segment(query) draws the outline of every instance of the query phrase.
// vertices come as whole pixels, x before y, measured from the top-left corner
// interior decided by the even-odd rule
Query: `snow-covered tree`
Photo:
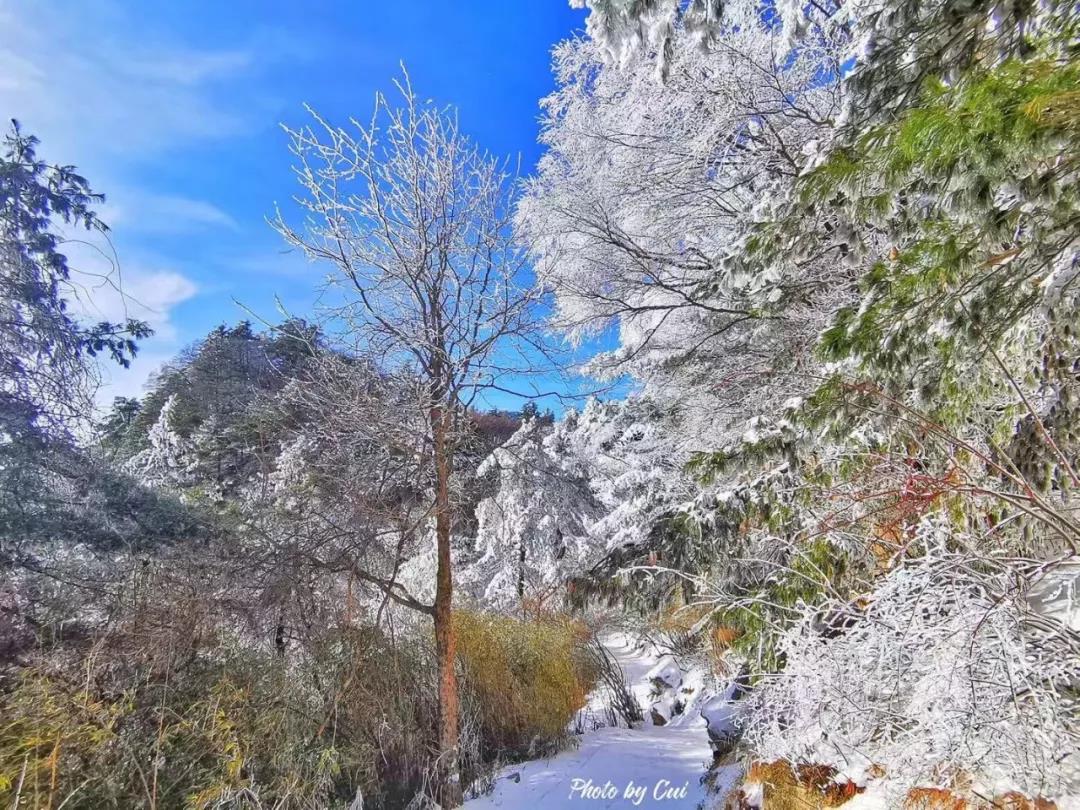
[[[500,383],[513,368],[515,352],[530,343],[533,291],[519,284],[524,258],[509,230],[511,179],[504,164],[481,151],[460,132],[455,114],[418,100],[406,79],[398,85],[403,101],[395,109],[380,95],[370,124],[349,129],[332,126],[316,117],[316,127],[288,130],[304,197],[300,202],[308,214],[302,227],[294,227],[280,214],[275,225],[287,241],[334,268],[332,283],[344,301],[330,313],[340,333],[375,366],[414,381],[415,408],[423,417],[417,443],[424,483],[430,482],[430,516],[436,545],[435,601],[422,609],[433,618],[439,665],[439,755],[435,789],[444,808],[460,805],[463,788],[458,771],[458,698],[452,606],[452,540],[454,516],[455,457],[466,429],[468,407],[480,391]]]
[[[76,534],[89,528],[79,516],[81,497],[65,498],[61,493],[92,491],[87,479],[93,466],[76,445],[74,430],[87,424],[97,380],[95,355],[103,354],[125,366],[136,351],[135,341],[150,334],[143,322],[83,324],[72,314],[73,302],[82,291],[62,247],[61,229],[65,226],[102,234],[106,229],[94,209],[104,200],[72,166],[49,164],[37,155],[38,140],[14,123],[0,145],[0,572],[7,569],[25,552],[32,556],[35,544],[53,542],[58,534]]]
[[[108,230],[95,211],[104,200],[72,166],[48,163],[37,155],[38,141],[14,123],[0,144],[0,580],[3,592],[0,664],[4,669],[66,622],[70,628],[101,610],[120,555],[202,534],[193,515],[166,496],[157,495],[103,462],[80,441],[80,434],[89,424],[99,371],[95,356],[126,366],[149,329],[142,322],[84,324],[75,314],[77,299],[85,302],[88,291],[79,282],[78,268],[65,255],[64,241],[83,230],[91,240]]]
[[[752,756],[834,764],[861,749],[898,793],[961,773],[1029,794],[1075,789],[1075,764],[1045,752],[1072,748],[1074,666],[1050,663],[1073,643],[1068,626],[1031,616],[1022,594],[1072,565],[1079,535],[1069,507],[1077,483],[1075,277],[1078,264],[1075,187],[1075,7],[891,1],[727,6],[704,37],[685,22],[686,3],[589,3],[591,41],[565,42],[555,53],[559,90],[546,101],[545,158],[517,216],[542,276],[556,292],[556,321],[573,339],[618,329],[619,347],[592,364],[599,373],[628,373],[664,411],[662,440],[680,466],[696,442],[685,489],[662,493],[666,506],[632,522],[647,546],[679,553],[610,555],[592,577],[635,576],[654,591],[669,571],[688,581],[758,685],[748,750]],[[918,624],[920,631],[901,644],[891,632]]]
[[[81,290],[62,248],[58,228],[65,225],[103,234],[107,229],[94,210],[105,198],[93,192],[87,181],[68,165],[50,164],[37,156],[38,138],[25,134],[15,121],[3,139],[0,155],[0,378],[3,382],[0,391],[6,433],[16,428],[12,420],[30,421],[36,430],[69,428],[88,413],[95,379],[95,366],[87,359],[102,353],[125,366],[136,351],[136,340],[148,336],[149,328],[141,322],[82,324],[69,311]]]
[[[677,28],[692,32],[697,45],[708,43],[722,18],[724,3],[719,0],[570,0],[570,6],[577,8],[587,8],[589,12],[586,22],[586,31],[589,37],[603,49],[609,61],[617,64],[626,62],[644,48],[656,53],[656,72],[660,79],[667,78],[671,56],[677,45]]]
[[[516,434],[494,451],[477,470],[478,476],[495,475],[496,492],[477,506],[478,528],[474,552],[480,557],[467,566],[462,587],[472,587],[486,603],[507,609],[522,605],[527,598],[537,609],[549,600],[558,607],[568,577],[578,573],[598,555],[590,530],[601,514],[601,507],[593,492],[585,465],[569,453],[554,429],[536,416],[526,420]]]
[[[742,250],[753,226],[765,220],[791,190],[815,142],[826,137],[841,105],[838,87],[826,78],[840,74],[841,49],[823,35],[789,53],[777,27],[750,4],[731,7],[708,47],[675,47],[665,84],[651,76],[657,54],[636,51],[616,66],[605,59],[603,42],[570,39],[556,47],[554,61],[558,90],[544,101],[543,143],[547,149],[518,209],[517,229],[528,244],[540,278],[556,292],[556,324],[574,341],[617,328],[619,347],[592,360],[589,370],[600,375],[634,374],[656,401],[687,411],[688,431],[704,438],[756,408],[763,411],[810,387],[806,375],[815,369],[809,353],[830,312],[853,295],[851,269],[831,255],[811,258],[783,274],[764,268],[748,274],[725,261]],[[685,21],[675,21],[671,36],[679,43],[696,37]]]
[[[195,480],[192,474],[195,463],[194,441],[181,435],[178,429],[177,420],[178,399],[175,394],[167,399],[161,408],[158,417],[147,433],[147,448],[134,455],[127,463],[128,469],[147,483],[176,487],[191,483]]]

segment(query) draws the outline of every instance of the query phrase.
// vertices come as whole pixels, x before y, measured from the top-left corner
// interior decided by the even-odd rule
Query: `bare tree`
[[[352,120],[350,129],[332,126],[312,111],[316,125],[287,131],[304,195],[297,201],[307,213],[302,227],[291,226],[279,210],[274,225],[289,243],[302,249],[309,258],[330,262],[335,269],[328,280],[328,314],[335,322],[327,331],[345,337],[362,356],[384,370],[421,379],[414,404],[423,415],[422,466],[428,473],[437,559],[434,603],[429,606],[404,596],[393,579],[381,586],[388,597],[433,616],[439,671],[439,801],[448,808],[462,803],[458,760],[458,700],[452,608],[451,536],[453,524],[452,483],[456,446],[465,429],[469,405],[484,388],[497,387],[530,343],[533,290],[519,284],[525,259],[512,240],[510,224],[512,177],[506,163],[483,153],[459,131],[454,113],[417,100],[407,76],[396,84],[403,102],[395,108],[380,94],[368,125]]]

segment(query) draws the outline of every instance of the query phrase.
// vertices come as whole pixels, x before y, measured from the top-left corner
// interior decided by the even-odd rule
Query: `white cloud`
[[[182,340],[172,317],[173,309],[197,295],[199,287],[191,280],[176,271],[129,266],[120,276],[118,285],[97,279],[93,285],[86,285],[76,308],[77,315],[89,321],[102,320],[117,322],[129,317],[147,322],[154,332],[152,336],[139,342],[139,353],[127,370],[108,360],[99,361],[102,384],[97,398],[99,405],[108,405],[115,396],[139,396],[149,378],[166,361],[174,357],[182,346]]]
[[[69,295],[73,315],[86,323],[103,321],[122,322],[129,318],[145,321],[155,333],[140,343],[140,353],[127,370],[106,359],[99,360],[102,385],[97,398],[99,406],[107,406],[115,396],[135,396],[141,393],[148,377],[181,348],[183,341],[173,318],[176,307],[199,294],[198,285],[184,274],[152,262],[118,263],[110,252],[108,243],[100,239],[93,241],[68,241],[61,246],[69,261],[73,289]]]
[[[45,3],[19,6],[0,3],[0,109],[20,119],[47,144],[48,153],[85,168],[99,169],[101,156],[144,157],[196,139],[227,136],[244,130],[244,119],[221,90],[251,67],[254,58],[250,50],[195,50],[130,31],[129,19],[107,3],[68,4],[58,7]]]
[[[171,309],[191,298],[199,291],[194,282],[179,273],[167,270],[152,270],[138,269],[124,274],[118,286],[108,283],[96,284],[90,291],[91,295],[79,308],[80,314],[87,318],[116,322],[131,318],[147,322],[154,331],[157,341],[175,342],[179,335],[170,317]]]
[[[82,320],[94,322],[103,320],[117,322],[130,318],[146,321],[154,331],[158,342],[173,342],[179,337],[171,316],[173,308],[197,295],[198,288],[194,281],[181,273],[153,262],[119,262],[111,252],[109,244],[102,239],[87,240],[83,238],[64,242],[61,247],[68,259],[73,287],[72,312]]]
[[[133,189],[122,189],[112,193],[105,205],[100,206],[98,213],[101,219],[115,231],[157,235],[170,235],[187,233],[213,228],[222,228],[236,232],[241,228],[234,218],[224,210],[206,201],[177,196],[152,194]]]

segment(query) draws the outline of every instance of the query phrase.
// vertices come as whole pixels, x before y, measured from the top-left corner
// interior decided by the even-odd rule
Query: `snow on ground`
[[[603,642],[618,661],[647,718],[639,728],[598,728],[579,737],[579,745],[547,760],[537,760],[507,767],[499,773],[494,792],[466,803],[467,810],[533,810],[599,810],[603,808],[655,807],[670,810],[692,810],[705,800],[716,801],[728,791],[710,797],[701,782],[712,760],[705,720],[700,716],[700,705],[709,697],[702,674],[694,671],[682,673],[670,656],[662,656],[652,649],[640,650],[631,637],[620,634],[606,637]],[[680,681],[678,697],[686,702],[686,710],[661,726],[650,723],[650,706],[657,700],[652,679],[662,673],[665,681]],[[719,775],[721,784],[732,785],[739,774],[736,766]],[[603,696],[594,695],[589,706],[598,708]],[[674,701],[671,695],[659,699],[667,706]]]

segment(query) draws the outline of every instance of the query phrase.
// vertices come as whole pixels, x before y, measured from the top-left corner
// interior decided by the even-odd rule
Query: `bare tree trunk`
[[[525,572],[526,552],[525,538],[523,534],[519,539],[519,555],[518,566],[517,595],[524,614]]]
[[[438,801],[445,808],[459,807],[463,802],[458,750],[459,742],[459,700],[455,666],[456,656],[456,637],[452,621],[451,520],[449,489],[451,463],[447,446],[447,434],[444,409],[434,408],[432,416],[436,478],[436,506],[435,510],[437,550],[436,592],[434,608],[434,623],[438,669],[439,718]]]

